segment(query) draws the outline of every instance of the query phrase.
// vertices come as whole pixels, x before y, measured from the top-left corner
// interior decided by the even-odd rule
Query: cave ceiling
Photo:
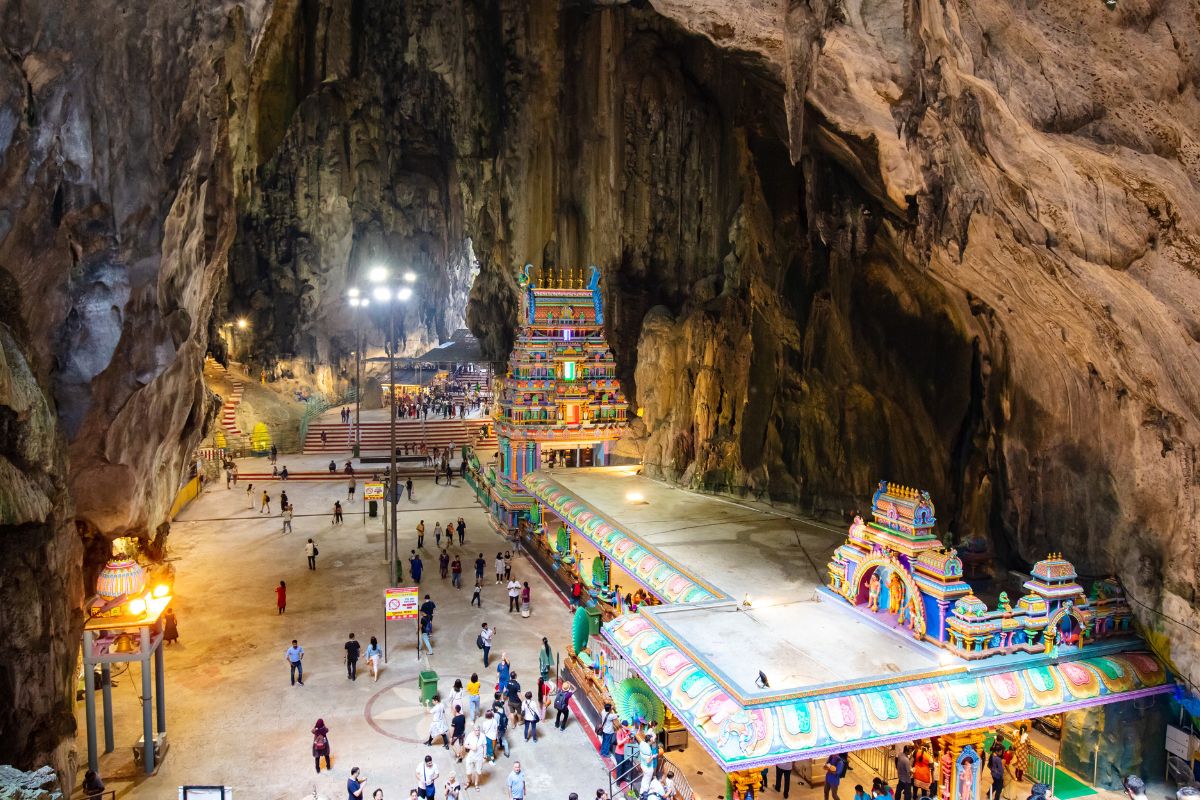
[[[881,477],[929,488],[954,539],[981,537],[1014,568],[1060,549],[1089,574],[1117,574],[1182,671],[1197,679],[1196,605],[1197,425],[1200,420],[1200,97],[1200,1],[1004,0],[573,0],[302,0],[131,2],[0,4],[0,531],[29,567],[20,580],[0,580],[0,601],[35,613],[0,623],[0,638],[15,644],[0,666],[0,729],[30,734],[0,737],[0,761],[61,763],[71,728],[68,693],[85,575],[116,534],[162,539],[177,478],[218,408],[200,376],[206,352],[222,357],[219,326],[239,317],[253,325],[252,362],[308,364],[336,382],[355,340],[346,293],[377,262],[417,272],[416,298],[398,314],[399,348],[415,354],[468,325],[497,363],[511,346],[520,264],[602,267],[609,334],[628,398],[643,413],[623,449],[666,480],[843,517],[861,505]],[[370,343],[382,345],[382,320],[368,320]]]

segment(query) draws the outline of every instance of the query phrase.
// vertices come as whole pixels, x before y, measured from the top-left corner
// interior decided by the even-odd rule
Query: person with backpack
[[[556,712],[554,728],[565,731],[566,726],[569,716],[569,703],[575,691],[574,685],[569,682],[563,682],[558,689],[553,700],[553,706]]]
[[[323,720],[319,718],[312,729],[313,738],[312,749],[317,774],[321,773],[320,761],[324,757],[326,770],[331,769],[330,759],[331,755],[331,748],[328,736],[329,730]]]
[[[493,751],[493,761],[498,750],[502,750],[506,758],[510,756],[509,746],[507,738],[507,730],[509,723],[509,717],[503,706],[503,701],[494,708],[494,712],[497,722],[497,727],[495,747]]]
[[[430,640],[433,630],[431,614],[422,614],[420,621],[420,639],[418,653],[420,653],[420,648],[424,647],[428,654],[432,657],[433,653]]]
[[[548,641],[547,637],[542,637],[542,644],[538,652],[538,660],[540,677],[544,680],[548,678],[552,667],[554,666],[554,656]]]
[[[601,748],[600,753],[602,758],[606,758],[611,754],[615,736],[615,723],[616,719],[611,703],[605,702],[602,717],[595,730],[596,733],[601,736]]]
[[[489,658],[496,630],[495,628],[490,628],[486,622],[483,622],[481,631],[478,635],[477,640],[477,647],[483,651],[483,664],[485,668],[489,666]]]
[[[308,566],[310,570],[316,570],[316,558],[319,554],[319,551],[313,539],[309,538],[305,546],[306,554],[308,562]]]
[[[417,787],[418,796],[430,800],[434,800],[436,793],[436,783],[439,777],[439,772],[431,755],[426,755],[416,771]]]
[[[840,800],[838,793],[838,787],[846,768],[846,762],[842,755],[836,753],[829,756],[824,766],[824,777],[823,800],[829,800],[830,796],[835,800]]]

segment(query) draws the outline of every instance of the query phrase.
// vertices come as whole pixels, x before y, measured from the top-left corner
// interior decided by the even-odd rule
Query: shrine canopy
[[[674,488],[638,475],[635,467],[534,471],[521,482],[537,503],[547,529],[562,523],[660,601],[606,622],[600,633],[673,712],[722,769],[729,772],[1033,718],[1067,710],[1172,692],[1174,685],[1166,670],[1124,624],[1113,626],[1079,646],[1056,636],[1002,647],[1003,630],[983,644],[960,647],[933,627],[921,634],[882,604],[877,612],[825,586],[810,554],[844,551],[828,527],[753,507]],[[950,594],[970,591],[953,568],[955,561],[928,533],[933,524],[932,506],[921,492],[897,490],[897,511],[878,526],[899,532],[887,567],[946,564],[936,588]],[[1058,593],[1079,612],[1085,601],[1061,559],[1050,558],[1034,567],[1027,590],[1041,597]],[[961,617],[964,625],[989,626],[995,613],[1033,630],[1044,623],[1019,607]],[[1116,619],[1111,586],[1084,620]],[[944,615],[955,621],[970,610],[953,611],[947,597]],[[1048,629],[1065,633],[1071,626],[1054,622]],[[761,670],[770,686],[755,681]]]
[[[968,667],[948,667],[935,674],[907,680],[902,676],[778,693],[760,692],[758,697],[740,697],[736,687],[726,686],[708,665],[693,660],[686,647],[655,625],[651,615],[625,615],[605,625],[604,634],[726,772],[894,743],[965,730],[973,730],[1079,708],[1170,692],[1174,688],[1164,667],[1150,654],[1139,651],[1098,654],[1068,661],[1044,657],[1016,663],[1006,659],[996,664],[973,663]]]

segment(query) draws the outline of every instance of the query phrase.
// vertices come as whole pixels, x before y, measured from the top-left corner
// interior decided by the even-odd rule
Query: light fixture
[[[391,298],[391,292],[389,288],[381,286],[374,289],[373,294],[374,299],[380,302],[389,302]]]
[[[397,292],[397,296],[399,300],[404,301],[408,300],[412,295],[412,289],[408,287],[401,287]]]
[[[237,319],[237,327],[240,329],[244,329],[248,326],[248,322],[245,318]]]
[[[140,597],[138,597],[129,601],[128,606],[128,610],[131,615],[140,616],[145,613],[147,608],[146,601]]]
[[[411,271],[407,271],[403,276],[405,281],[410,283],[415,282],[416,278],[416,274]]]
[[[347,291],[348,297],[353,298],[358,298],[360,295],[360,290],[356,287],[350,287]]]
[[[626,493],[625,498],[629,503],[636,504],[642,504],[646,502],[644,495],[638,491],[630,491]]]
[[[161,598],[167,596],[169,592],[169,586],[164,583],[160,583],[153,588],[153,598]]]
[[[387,279],[388,271],[384,266],[374,266],[369,271],[369,280],[372,282],[378,283]]]
[[[360,307],[361,299],[357,297],[350,297],[349,302],[350,306],[355,308]]]

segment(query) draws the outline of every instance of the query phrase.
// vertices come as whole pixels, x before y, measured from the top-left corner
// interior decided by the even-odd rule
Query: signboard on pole
[[[382,482],[368,482],[364,484],[364,491],[363,496],[365,500],[383,500],[385,496],[384,485]]]
[[[385,621],[413,618],[417,616],[419,604],[418,599],[419,587],[402,587],[385,589]]]

